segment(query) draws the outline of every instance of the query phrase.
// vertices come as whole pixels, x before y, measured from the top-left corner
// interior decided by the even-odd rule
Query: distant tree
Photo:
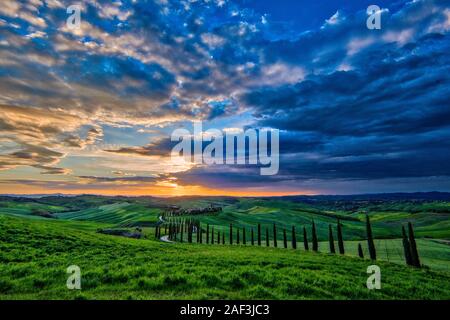
[[[318,251],[318,241],[317,237],[316,228],[314,220],[312,222],[312,243],[313,251],[316,252]]]
[[[200,244],[202,244],[203,240],[203,230],[201,227],[198,232],[200,233]]]
[[[415,237],[412,224],[409,221],[408,226],[409,236],[409,240],[411,251],[411,257],[412,265],[419,268],[421,267],[419,256],[415,239]]]
[[[334,239],[332,229],[331,223],[329,226],[329,241],[330,253],[334,254],[336,253],[335,248]]]
[[[338,243],[339,253],[343,255],[345,252],[344,244],[342,230],[342,224],[341,224],[339,219],[338,218],[337,227],[337,231]]]
[[[158,230],[159,226],[156,226],[155,231],[155,239],[158,239]]]
[[[254,243],[254,230],[255,229],[251,228],[251,244],[253,247]]]
[[[188,243],[191,243],[192,242],[191,233],[191,224],[190,220],[186,222],[185,230],[187,234],[187,239]]]
[[[258,223],[258,246],[261,246],[261,224]]]
[[[233,232],[232,228],[233,230],[232,224],[230,224],[230,237],[229,242],[230,240],[230,245],[234,244],[233,243],[233,235],[232,230]]]
[[[277,234],[276,225],[274,222],[273,227],[273,237],[274,247],[277,247]]]
[[[407,266],[408,265],[413,265],[411,254],[411,247],[408,238],[406,234],[405,228],[406,227],[402,226],[402,235],[404,254]]]
[[[181,227],[180,230],[180,242],[183,243],[183,233],[184,229],[183,231],[184,227]]]
[[[244,226],[243,231],[243,245],[246,245],[246,230]]]
[[[222,245],[225,245],[225,232],[222,232]]]
[[[200,223],[197,227],[197,231],[196,229],[197,233],[197,243],[200,243]]]
[[[307,231],[305,227],[303,227],[303,236],[304,248],[307,252],[309,250],[309,246],[308,242]]]
[[[284,227],[283,232],[283,236],[284,248],[287,249],[287,237],[286,230]]]
[[[292,247],[293,249],[297,249],[297,242],[296,237],[295,226],[292,226],[292,235],[291,239],[292,243]]]
[[[358,243],[358,254],[360,258],[364,258],[363,250],[361,244],[362,243]]]
[[[270,244],[269,243],[269,231],[267,227],[266,230],[266,245],[268,248]]]
[[[209,244],[210,228],[209,224],[207,224],[206,235],[206,244]]]
[[[214,244],[214,227],[213,225],[211,232],[211,244]]]
[[[371,225],[370,220],[368,215],[366,215],[366,230],[367,234],[368,248],[371,261],[372,260],[376,260],[376,251],[375,247],[374,242]]]
[[[220,244],[221,240],[221,236],[220,238],[221,235],[221,232],[219,231],[218,230],[217,243],[218,244]]]
[[[236,229],[237,233],[236,231],[237,238],[237,242],[238,246],[240,243],[240,232],[239,228],[236,228],[237,230]]]

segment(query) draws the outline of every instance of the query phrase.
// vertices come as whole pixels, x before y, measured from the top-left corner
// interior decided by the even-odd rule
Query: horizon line
[[[173,195],[123,195],[119,194],[115,195],[111,195],[88,193],[80,193],[76,194],[64,193],[14,193],[0,194],[0,197],[29,197],[33,196],[38,197],[61,196],[69,197],[88,196],[93,196],[115,198],[113,197],[136,198],[148,197],[157,198],[175,198],[192,197],[215,198],[219,197],[240,198],[271,198],[294,197],[327,197],[350,196],[365,196],[384,195],[403,194],[407,195],[418,194],[430,194],[434,193],[445,194],[450,194],[448,191],[424,191],[404,192],[401,191],[397,192],[389,192],[367,193],[336,194],[297,194],[275,195],[244,195],[240,196],[234,195],[178,195],[179,196]]]

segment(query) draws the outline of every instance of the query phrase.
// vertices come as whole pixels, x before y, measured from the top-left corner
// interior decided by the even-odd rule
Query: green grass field
[[[81,196],[77,197],[54,197],[38,199],[0,199],[0,299],[450,299],[450,229],[447,202],[429,202],[412,205],[408,202],[364,203],[355,209],[354,204],[321,202],[310,204],[282,199],[246,198],[176,198],[172,199]],[[205,228],[207,223],[217,231],[224,232],[228,241],[229,223],[233,224],[234,230],[247,228],[247,245],[170,244],[154,239],[154,229],[168,204],[184,207],[206,207],[212,204],[221,206],[225,209],[219,214],[195,216]],[[378,258],[376,262],[382,269],[382,291],[369,291],[366,287],[366,268],[374,262],[356,257],[358,243],[362,243],[365,256],[368,256],[365,234],[365,213],[371,218]],[[400,234],[401,226],[413,221],[423,269],[418,270],[405,265]],[[337,217],[343,225],[346,256],[329,254],[328,225],[332,225],[335,233]],[[319,253],[303,251],[303,225],[307,228],[310,240],[311,220],[316,222],[319,240]],[[82,269],[82,291],[73,291],[66,289],[66,267],[77,264]],[[99,229],[133,229],[141,227],[146,238],[139,240],[97,233]],[[263,247],[250,246],[250,228],[255,228],[259,222],[263,227]],[[296,226],[298,250],[291,249],[291,226]],[[273,248],[272,229],[274,222],[277,226],[278,248]],[[288,231],[288,249],[283,248],[283,227]],[[270,230],[270,248],[265,247],[265,228]],[[51,214],[42,218],[42,212]]]
[[[0,214],[0,299],[450,299],[450,275],[445,272],[436,272],[426,268],[420,270],[395,264],[377,261],[382,271],[382,290],[370,290],[366,289],[366,268],[373,262],[356,258],[290,250],[234,246],[183,244],[169,244],[154,240],[139,240],[96,234],[92,223],[63,221],[38,218],[31,219]],[[66,285],[66,268],[71,265],[79,265],[82,273],[82,290],[67,290]]]

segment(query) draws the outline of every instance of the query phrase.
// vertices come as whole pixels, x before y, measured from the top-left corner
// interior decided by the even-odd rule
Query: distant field
[[[373,262],[356,258],[336,256],[327,254],[278,249],[257,248],[253,247],[185,244],[168,244],[153,240],[137,240],[98,234],[94,230],[96,223],[90,222],[64,221],[39,218],[31,219],[0,214],[0,299],[395,299],[450,299],[450,275],[445,272],[437,272],[426,269],[420,270],[386,262],[377,261],[382,271],[382,290],[368,290],[365,286],[367,277],[366,268]],[[74,264],[80,266],[82,273],[82,291],[67,290],[65,286],[67,277],[66,268]]]
[[[57,214],[56,216],[61,219],[72,220],[91,221],[107,223],[119,226],[135,226],[153,225],[158,221],[158,217],[160,214],[160,209],[148,208],[138,204],[133,204],[126,202],[110,204],[78,211],[69,212]]]

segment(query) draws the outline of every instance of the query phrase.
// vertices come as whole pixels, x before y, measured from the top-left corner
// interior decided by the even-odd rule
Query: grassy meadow
[[[396,201],[383,204],[351,203],[330,204],[322,201],[313,204],[284,199],[234,198],[177,198],[173,199],[141,198],[115,198],[84,196],[80,197],[53,197],[38,199],[16,199],[7,197],[0,199],[0,299],[446,299],[450,299],[450,254],[447,203],[430,202],[413,205]],[[247,245],[217,245],[178,243],[166,243],[154,238],[155,227],[168,204],[189,207],[223,206],[222,213],[194,216],[204,225],[208,224],[227,235],[230,222],[236,228],[247,228]],[[382,290],[370,290],[366,289],[367,267],[375,262],[357,257],[357,246],[360,242],[367,257],[367,245],[365,239],[365,213],[371,217],[378,257],[375,263],[382,268]],[[416,269],[405,265],[400,234],[401,226],[409,221],[414,223],[419,252],[424,268]],[[272,225],[276,222],[278,230],[278,248],[266,248],[264,238],[262,247],[250,246],[250,230],[259,223],[269,230],[272,238]],[[327,237],[329,223],[335,228],[338,216],[343,225],[346,256],[329,254]],[[319,253],[303,251],[303,225],[309,232],[313,218],[316,224],[319,240]],[[82,290],[68,290],[66,268],[71,265],[79,265],[82,275]],[[123,229],[134,230],[137,226],[143,230],[144,239],[137,239],[101,234],[98,229]],[[298,250],[291,249],[290,232],[293,224],[297,230]],[[282,248],[282,228],[288,231],[288,249]]]

